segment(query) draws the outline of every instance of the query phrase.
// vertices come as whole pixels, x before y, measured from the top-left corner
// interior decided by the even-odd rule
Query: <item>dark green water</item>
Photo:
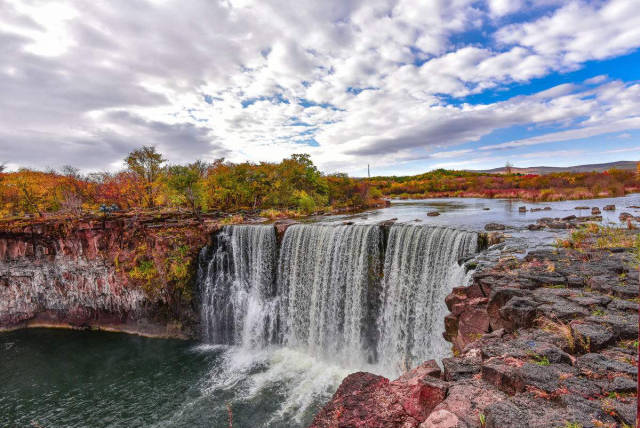
[[[228,427],[228,403],[233,411],[233,427],[296,427],[308,424],[316,410],[329,398],[346,371],[322,364],[292,350],[278,349],[255,353],[229,348],[199,346],[195,343],[173,340],[152,339],[115,333],[38,329],[0,333],[0,427]]]

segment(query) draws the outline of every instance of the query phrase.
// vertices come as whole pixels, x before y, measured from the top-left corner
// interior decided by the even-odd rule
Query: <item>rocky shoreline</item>
[[[628,427],[635,426],[637,406],[638,322],[638,267],[632,251],[622,248],[582,251],[563,249],[530,252],[523,260],[507,257],[491,266],[475,273],[471,286],[455,288],[446,300],[451,313],[446,319],[446,338],[452,342],[455,357],[442,360],[442,371],[435,361],[429,361],[393,381],[370,373],[360,372],[346,377],[330,402],[316,416],[311,427],[418,427],[423,428]]]

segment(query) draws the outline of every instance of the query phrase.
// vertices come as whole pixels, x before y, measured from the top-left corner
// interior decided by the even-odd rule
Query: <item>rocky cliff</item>
[[[428,362],[393,381],[368,373],[360,372],[348,376],[330,401],[314,419],[311,427],[416,427],[425,428],[626,427],[635,426],[637,405],[638,323],[638,295],[639,289],[637,265],[631,252],[623,249],[580,251],[563,249],[556,251],[536,251],[521,260],[509,258],[486,270],[476,273],[471,286],[455,289],[446,301],[451,313],[446,320],[446,338],[453,343],[455,357],[444,359],[442,373],[435,361]]]
[[[34,326],[49,326],[108,329],[155,336],[189,337],[197,335],[197,293],[193,293],[194,276],[198,251],[206,242],[210,231],[217,225],[213,222],[200,223],[190,219],[167,215],[143,216],[130,215],[116,217],[37,221],[12,221],[0,224],[0,330]]]

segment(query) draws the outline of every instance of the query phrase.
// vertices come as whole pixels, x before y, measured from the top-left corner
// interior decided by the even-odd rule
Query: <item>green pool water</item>
[[[229,407],[236,427],[296,427],[308,424],[317,410],[331,395],[347,371],[320,362],[286,348],[252,352],[240,349],[210,346],[176,340],[153,339],[115,333],[41,329],[30,329],[0,334],[0,427],[229,427]]]

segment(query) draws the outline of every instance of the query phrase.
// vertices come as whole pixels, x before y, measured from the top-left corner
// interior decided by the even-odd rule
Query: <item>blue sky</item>
[[[328,0],[324,2],[263,0],[190,1],[158,0],[114,0],[109,2],[0,0],[0,153],[0,160],[13,169],[20,167],[57,168],[70,163],[85,171],[118,170],[126,153],[141,144],[155,144],[172,163],[223,158],[233,161],[277,161],[294,153],[309,153],[323,171],[364,175],[369,163],[374,174],[413,174],[436,168],[484,169],[502,166],[508,161],[517,166],[556,166],[640,159],[640,10],[629,0],[568,1],[564,0],[435,0],[420,2],[404,0]]]

